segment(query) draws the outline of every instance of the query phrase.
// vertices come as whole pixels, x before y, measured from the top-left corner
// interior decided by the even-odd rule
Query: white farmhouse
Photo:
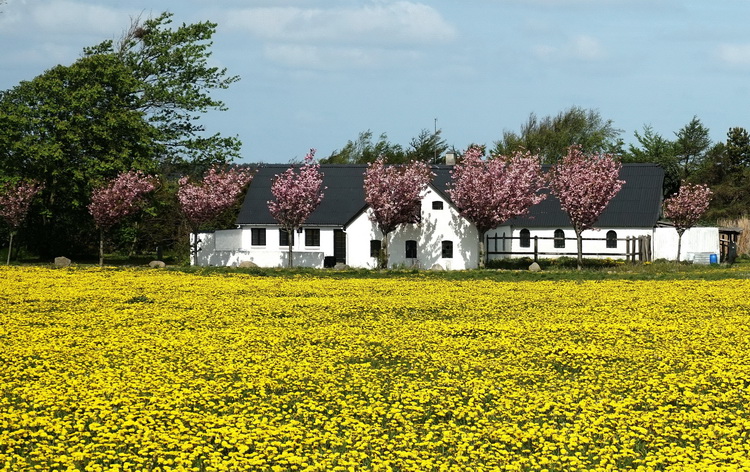
[[[274,177],[287,169],[288,165],[261,165],[252,181],[237,219],[237,229],[200,233],[196,265],[235,266],[247,260],[261,267],[286,267],[290,243],[295,267],[325,268],[340,264],[360,268],[376,268],[382,235],[370,218],[370,210],[364,200],[364,165],[321,165],[325,189],[322,203],[311,215],[300,233],[290,235],[281,229],[268,210],[268,201],[272,200],[271,183]],[[663,169],[653,164],[624,164],[619,177],[627,182],[602,214],[594,230],[584,231],[584,256],[604,258],[676,258],[676,230],[659,224],[662,201]],[[447,194],[452,166],[432,166],[435,177],[423,196],[420,223],[401,227],[389,236],[390,266],[428,269],[437,266],[451,271],[478,267],[478,237],[476,228],[461,216]],[[546,200],[532,208],[527,216],[513,219],[486,234],[486,245],[489,259],[513,257],[559,257],[563,255],[574,257],[576,253],[575,235],[569,220],[555,197],[549,195]],[[718,229],[697,228],[687,232],[683,239],[683,261],[690,254],[719,253]]]

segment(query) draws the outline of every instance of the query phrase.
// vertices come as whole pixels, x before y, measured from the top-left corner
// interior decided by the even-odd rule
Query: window
[[[407,240],[405,243],[405,257],[408,259],[416,259],[417,257],[417,242],[414,240]]]
[[[294,244],[294,234],[292,233],[291,239],[287,230],[281,229],[279,231],[279,246],[289,246],[290,244],[290,238],[292,247]]]
[[[438,200],[439,201],[433,201],[432,204],[432,209],[435,210],[442,210],[443,208],[443,202]]]
[[[615,231],[611,230],[606,233],[606,248],[617,248],[617,234]]]
[[[447,241],[442,241],[442,258],[453,258],[453,242],[451,241],[445,240]]]
[[[266,228],[251,228],[251,246],[266,246]]]
[[[520,238],[520,247],[524,248],[528,248],[531,246],[530,241],[530,231],[527,229],[522,229],[519,234]]]
[[[314,228],[305,228],[305,246],[310,247],[320,247],[320,229]]]
[[[559,229],[558,229],[554,231],[554,247],[557,248],[564,248],[565,246],[565,235],[563,230]]]
[[[376,258],[380,257],[381,245],[381,240],[371,240],[370,243],[370,257],[372,257]]]

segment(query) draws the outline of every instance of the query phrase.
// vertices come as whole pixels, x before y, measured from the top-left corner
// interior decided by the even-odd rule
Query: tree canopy
[[[0,176],[37,180],[44,185],[39,204],[33,212],[32,238],[36,250],[44,254],[82,250],[95,233],[85,213],[92,189],[127,171],[200,174],[211,165],[225,163],[238,155],[240,142],[237,138],[224,138],[217,134],[206,136],[198,117],[210,109],[224,110],[225,104],[209,96],[212,90],[229,87],[238,77],[227,76],[225,70],[209,66],[211,39],[216,27],[214,23],[206,22],[169,29],[172,14],[164,13],[157,17],[142,21],[138,18],[119,42],[107,41],[84,50],[84,55],[70,66],[59,65],[0,94]]]
[[[498,155],[510,155],[519,151],[527,151],[540,155],[544,163],[554,163],[563,158],[571,145],[579,145],[587,152],[597,153],[606,152],[612,152],[618,148],[620,144],[618,138],[622,131],[614,127],[612,120],[605,120],[597,110],[588,110],[578,107],[572,107],[554,116],[547,116],[540,119],[536,114],[531,113],[526,123],[522,125],[520,132],[504,131],[502,139],[496,142],[491,154]]]

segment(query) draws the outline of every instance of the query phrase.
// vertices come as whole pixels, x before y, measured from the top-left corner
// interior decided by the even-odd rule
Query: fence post
[[[632,262],[631,257],[631,237],[629,236],[627,237],[626,238],[626,262]]]
[[[538,262],[538,236],[535,235],[534,238],[534,262]]]

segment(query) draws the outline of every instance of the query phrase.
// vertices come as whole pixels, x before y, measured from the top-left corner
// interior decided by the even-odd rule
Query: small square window
[[[314,228],[305,228],[305,246],[310,247],[320,247],[320,229]]]
[[[285,246],[289,246],[290,244],[290,240],[291,240],[291,244],[293,247],[294,243],[294,235],[292,232],[291,239],[289,234],[286,230],[280,228],[279,233],[279,246],[283,247]]]
[[[251,228],[251,246],[266,246],[266,228]]]
[[[439,201],[433,201],[432,204],[432,209],[435,210],[442,210],[444,205],[443,202],[438,200]]]

